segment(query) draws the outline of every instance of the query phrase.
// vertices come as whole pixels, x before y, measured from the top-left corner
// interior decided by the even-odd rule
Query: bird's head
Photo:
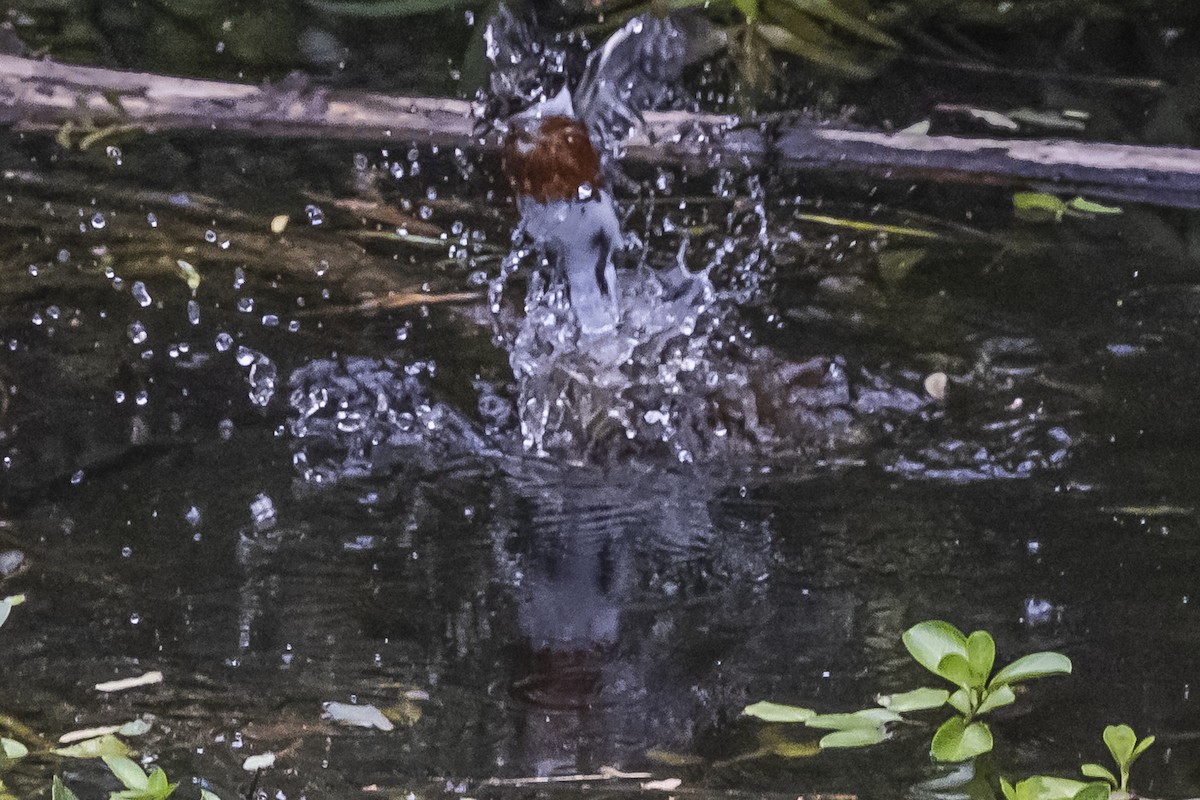
[[[569,92],[565,89],[557,95],[517,115],[509,122],[503,157],[504,169],[517,196],[544,202],[563,200],[587,200],[596,195],[603,183],[600,158],[586,127],[575,115]]]

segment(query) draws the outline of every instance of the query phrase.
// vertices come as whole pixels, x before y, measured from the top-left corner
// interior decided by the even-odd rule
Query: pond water
[[[995,633],[1001,661],[1041,648],[1069,654],[1075,675],[1036,683],[996,719],[997,759],[1006,775],[1072,774],[1081,761],[1101,761],[1100,730],[1118,721],[1158,735],[1134,781],[1150,797],[1200,794],[1200,619],[1198,475],[1200,344],[1193,215],[1129,206],[1122,216],[1020,224],[1004,190],[872,181],[853,176],[632,173],[642,191],[622,198],[640,269],[708,271],[707,299],[648,307],[662,337],[625,372],[599,380],[524,327],[519,279],[505,292],[498,322],[487,303],[515,219],[491,158],[405,145],[385,149],[191,136],[139,137],[80,153],[39,137],[7,136],[0,145],[0,547],[24,557],[0,591],[29,595],[1,631],[0,710],[46,736],[153,713],[154,729],[134,743],[180,781],[202,780],[222,797],[490,796],[621,793],[629,788],[483,785],[487,779],[587,773],[610,767],[681,779],[693,795],[901,797],[943,773],[927,758],[929,727],[905,727],[875,749],[780,757],[778,737],[815,742],[803,729],[779,731],[738,717],[744,705],[765,698],[836,711],[869,706],[875,693],[931,684],[899,645],[903,630],[928,617]],[[13,790],[34,794],[57,768],[85,799],[115,785],[101,764],[31,759],[5,778]],[[373,703],[401,720],[392,732],[337,727],[320,717],[327,701]],[[155,669],[166,675],[162,685],[105,696],[93,684]],[[919,228],[938,238],[832,226],[813,215]],[[277,766],[255,777],[240,768],[248,754],[275,752]],[[924,380],[937,371],[950,376],[945,400],[929,397]]]

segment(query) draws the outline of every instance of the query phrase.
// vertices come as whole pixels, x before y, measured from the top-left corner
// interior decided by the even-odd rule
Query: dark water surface
[[[4,140],[0,208],[0,546],[23,551],[29,566],[0,584],[0,594],[28,593],[1,633],[0,710],[47,735],[155,714],[153,732],[133,743],[181,781],[201,775],[220,796],[314,797],[488,795],[534,793],[479,785],[483,779],[595,772],[606,765],[683,779],[693,791],[901,797],[938,772],[925,755],[931,728],[904,728],[879,748],[789,758],[756,754],[772,736],[811,739],[738,719],[744,705],[764,697],[834,711],[867,706],[874,694],[933,683],[902,651],[900,633],[927,617],[994,632],[1002,661],[1039,648],[1068,653],[1076,674],[1035,684],[994,723],[1001,772],[1071,774],[1081,760],[1101,761],[1101,728],[1120,721],[1160,737],[1134,774],[1138,789],[1157,798],[1200,794],[1200,578],[1197,289],[1192,216],[1129,207],[1121,218],[1014,224],[1007,195],[994,190],[875,184],[844,176],[767,181],[761,192],[737,175],[647,176],[628,223],[650,264],[671,263],[689,228],[685,259],[695,268],[728,243],[728,283],[748,286],[724,323],[756,343],[728,357],[757,362],[750,379],[820,358],[845,377],[847,400],[777,412],[778,440],[687,463],[673,447],[606,458],[526,455],[515,422],[520,392],[482,296],[507,247],[512,215],[489,160],[401,147],[357,151],[314,143],[138,138],[112,152],[65,153],[41,138]],[[392,733],[336,727],[319,717],[325,701],[371,703],[406,718]],[[800,212],[936,229],[940,241],[833,228],[797,216]],[[84,800],[111,786],[103,767],[73,760],[62,767]],[[165,673],[163,685],[105,697],[93,684],[153,669]],[[902,281],[885,280],[880,255],[922,248],[924,258]],[[19,792],[46,786],[54,764],[33,760],[5,780]],[[256,780],[240,768],[246,755],[274,751],[278,764]],[[947,401],[930,400],[921,381],[937,369],[952,376]],[[188,261],[202,277],[194,296],[175,262]],[[368,212],[334,200],[376,196],[384,203]],[[317,410],[306,391],[345,399]],[[433,243],[389,239],[403,226]],[[268,230],[278,214],[291,216],[282,237]]]

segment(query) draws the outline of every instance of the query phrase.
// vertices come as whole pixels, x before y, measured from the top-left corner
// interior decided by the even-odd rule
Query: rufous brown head
[[[513,125],[506,139],[503,154],[503,167],[516,194],[521,197],[529,197],[540,202],[581,199],[581,187],[589,186],[594,190],[601,188],[600,160],[584,123],[559,114],[540,118],[520,121]]]

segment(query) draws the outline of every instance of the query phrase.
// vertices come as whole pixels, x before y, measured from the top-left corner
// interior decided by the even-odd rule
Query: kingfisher
[[[678,13],[663,16],[647,13],[634,17],[589,56],[583,74],[572,93],[566,73],[566,54],[538,40],[529,25],[515,18],[504,5],[485,30],[486,53],[491,63],[489,109],[499,119],[495,126],[506,132],[501,164],[517,200],[521,231],[545,257],[555,278],[565,283],[571,307],[583,335],[598,335],[615,330],[620,319],[615,260],[624,243],[617,207],[612,191],[615,156],[631,132],[643,122],[641,113],[669,101],[687,65],[716,51],[720,33],[699,15]]]

